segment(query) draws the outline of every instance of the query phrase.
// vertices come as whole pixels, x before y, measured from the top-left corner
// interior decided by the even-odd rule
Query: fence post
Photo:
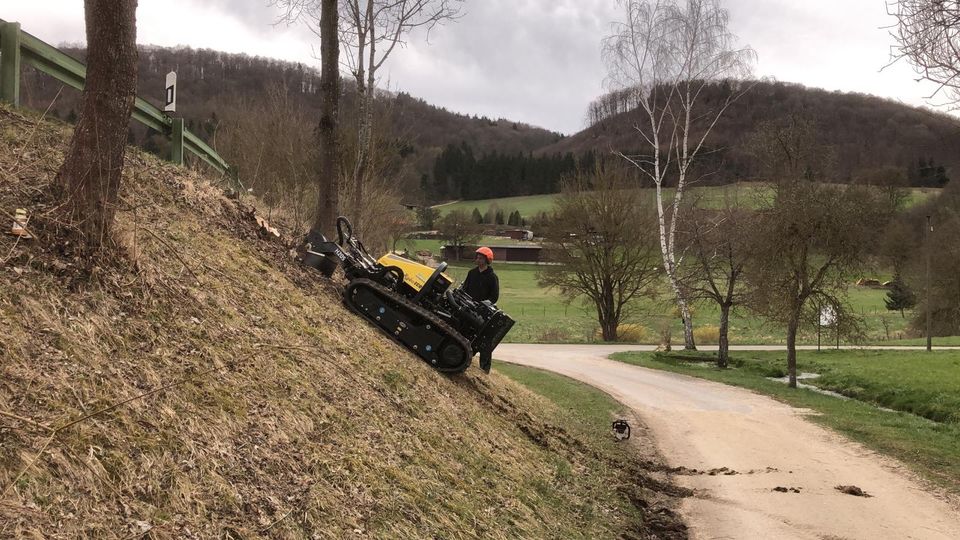
[[[171,156],[170,160],[177,165],[183,165],[184,135],[184,122],[182,118],[172,118],[172,125],[171,148]]]
[[[20,23],[8,22],[0,24],[0,100],[11,104],[15,107],[19,107],[20,73]]]

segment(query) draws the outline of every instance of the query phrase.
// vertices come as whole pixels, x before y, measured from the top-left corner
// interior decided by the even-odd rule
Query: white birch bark
[[[638,100],[637,108],[647,126],[635,125],[648,150],[646,154],[630,156],[618,151],[655,184],[660,240],[664,269],[683,319],[685,348],[694,349],[693,327],[689,304],[678,275],[680,260],[677,256],[676,231],[684,193],[688,186],[691,167],[709,134],[730,104],[743,94],[744,88],[734,88],[720,108],[708,111],[694,111],[699,95],[707,86],[734,76],[745,76],[755,53],[749,48],[734,49],[735,38],[727,29],[728,16],[717,0],[688,0],[682,4],[677,0],[619,0],[626,18],[615,25],[615,32],[603,42],[603,51],[609,72],[607,84],[611,91],[634,90]],[[670,207],[669,222],[664,207],[663,187],[672,162],[675,168],[677,185]]]

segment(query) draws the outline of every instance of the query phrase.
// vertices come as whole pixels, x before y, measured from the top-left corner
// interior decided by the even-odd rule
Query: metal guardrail
[[[20,65],[21,61],[78,90],[82,90],[85,84],[86,68],[84,64],[21,29],[19,23],[8,22],[0,19],[0,99],[19,108]],[[182,119],[171,118],[158,108],[140,97],[136,97],[132,117],[141,124],[171,137],[171,162],[183,164],[183,150],[187,150],[223,174],[231,174],[230,165],[214,150],[197,136],[184,128]]]

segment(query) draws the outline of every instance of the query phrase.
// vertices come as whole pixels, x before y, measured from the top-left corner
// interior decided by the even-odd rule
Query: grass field
[[[728,185],[691,188],[684,197],[698,202],[698,206],[709,208],[721,208],[729,201],[736,201],[752,208],[756,207],[769,196],[765,189],[765,185],[760,183],[738,183]],[[508,215],[515,210],[519,210],[521,215],[528,219],[542,212],[548,212],[552,210],[557,194],[538,195],[463,201],[437,206],[442,215],[453,210],[463,210],[470,213],[476,207],[482,214],[494,205]],[[933,188],[910,188],[906,206],[911,206],[927,200],[940,190]],[[665,188],[664,197],[671,200],[675,190]],[[645,190],[653,199],[655,191],[652,187]]]
[[[680,373],[747,388],[768,395],[793,406],[813,409],[821,414],[808,417],[814,421],[830,427],[871,448],[899,459],[926,477],[956,493],[960,493],[960,355],[955,352],[855,351],[800,351],[798,361],[798,371],[822,374],[821,378],[803,381],[825,389],[837,391],[854,398],[846,400],[805,389],[790,389],[785,384],[766,378],[782,375],[786,364],[784,352],[738,352],[734,354],[731,368],[723,371],[696,361],[711,360],[713,354],[627,353],[614,355],[614,359],[638,365]]]
[[[576,299],[570,302],[556,291],[539,288],[536,279],[537,265],[500,263],[493,265],[501,282],[501,298],[497,304],[518,322],[507,337],[508,342],[574,343],[598,341],[598,325],[593,308]],[[898,312],[886,311],[883,301],[887,290],[852,286],[850,293],[852,305],[864,318],[869,341],[879,344],[900,344],[896,337],[904,337],[911,314],[902,319]],[[660,300],[644,299],[638,303],[639,313],[629,321],[640,336],[639,343],[659,343],[659,329],[665,325],[671,329],[674,343],[682,341],[682,329],[669,295],[664,294]],[[768,323],[744,310],[731,315],[730,341],[735,344],[783,344],[784,329]],[[699,344],[716,344],[715,338],[710,340],[711,328],[719,322],[719,310],[712,304],[702,303],[694,306],[694,324],[704,328]],[[473,265],[467,261],[451,262],[448,271],[459,283]],[[816,330],[807,328],[800,336],[800,342],[810,344],[817,344]],[[832,329],[824,328],[820,337],[825,348],[836,342]],[[891,340],[887,340],[883,320],[888,324]],[[936,338],[934,343],[946,345],[948,338]]]
[[[498,362],[493,365],[495,370],[522,384],[531,390],[553,402],[565,413],[571,424],[577,426],[581,434],[592,440],[607,441],[610,448],[617,446],[609,435],[611,422],[615,415],[622,418],[624,407],[609,395],[593,387],[567,377],[538,369],[502,362]]]
[[[498,304],[516,320],[517,324],[506,339],[510,342],[574,343],[592,342],[598,339],[598,325],[593,306],[585,306],[580,299],[567,299],[554,290],[544,290],[536,282],[537,265],[528,264],[494,263],[501,283],[501,298]],[[861,343],[879,345],[924,345],[926,340],[911,335],[907,327],[914,314],[908,310],[903,318],[899,312],[886,310],[884,300],[888,290],[881,288],[851,286],[848,291],[850,305],[863,320],[864,338]],[[638,313],[626,322],[633,326],[634,342],[653,344],[659,343],[661,329],[669,328],[674,343],[682,342],[682,328],[668,288],[664,282],[658,299],[645,298],[637,301]],[[744,309],[732,313],[730,327],[730,339],[733,344],[784,344],[785,328],[770,323]],[[694,305],[694,321],[698,344],[715,344],[720,311],[713,303],[703,302]],[[397,248],[413,251],[426,249],[437,255],[443,242],[439,240],[402,240]],[[450,265],[448,272],[460,282],[472,266],[472,261],[448,261]],[[818,342],[817,328],[802,328],[798,339],[801,344],[814,344]],[[833,328],[821,328],[820,340],[824,347],[837,344]],[[934,345],[960,345],[960,336],[933,338]],[[480,241],[488,246],[516,243],[504,238],[485,237]],[[880,281],[891,279],[890,275],[881,273],[872,276]],[[849,340],[841,339],[841,344],[852,344]]]

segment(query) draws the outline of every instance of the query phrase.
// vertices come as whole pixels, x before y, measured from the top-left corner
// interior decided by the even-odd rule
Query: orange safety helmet
[[[492,250],[488,247],[483,247],[477,248],[476,253],[483,255],[487,258],[488,263],[494,261],[494,254]]]

